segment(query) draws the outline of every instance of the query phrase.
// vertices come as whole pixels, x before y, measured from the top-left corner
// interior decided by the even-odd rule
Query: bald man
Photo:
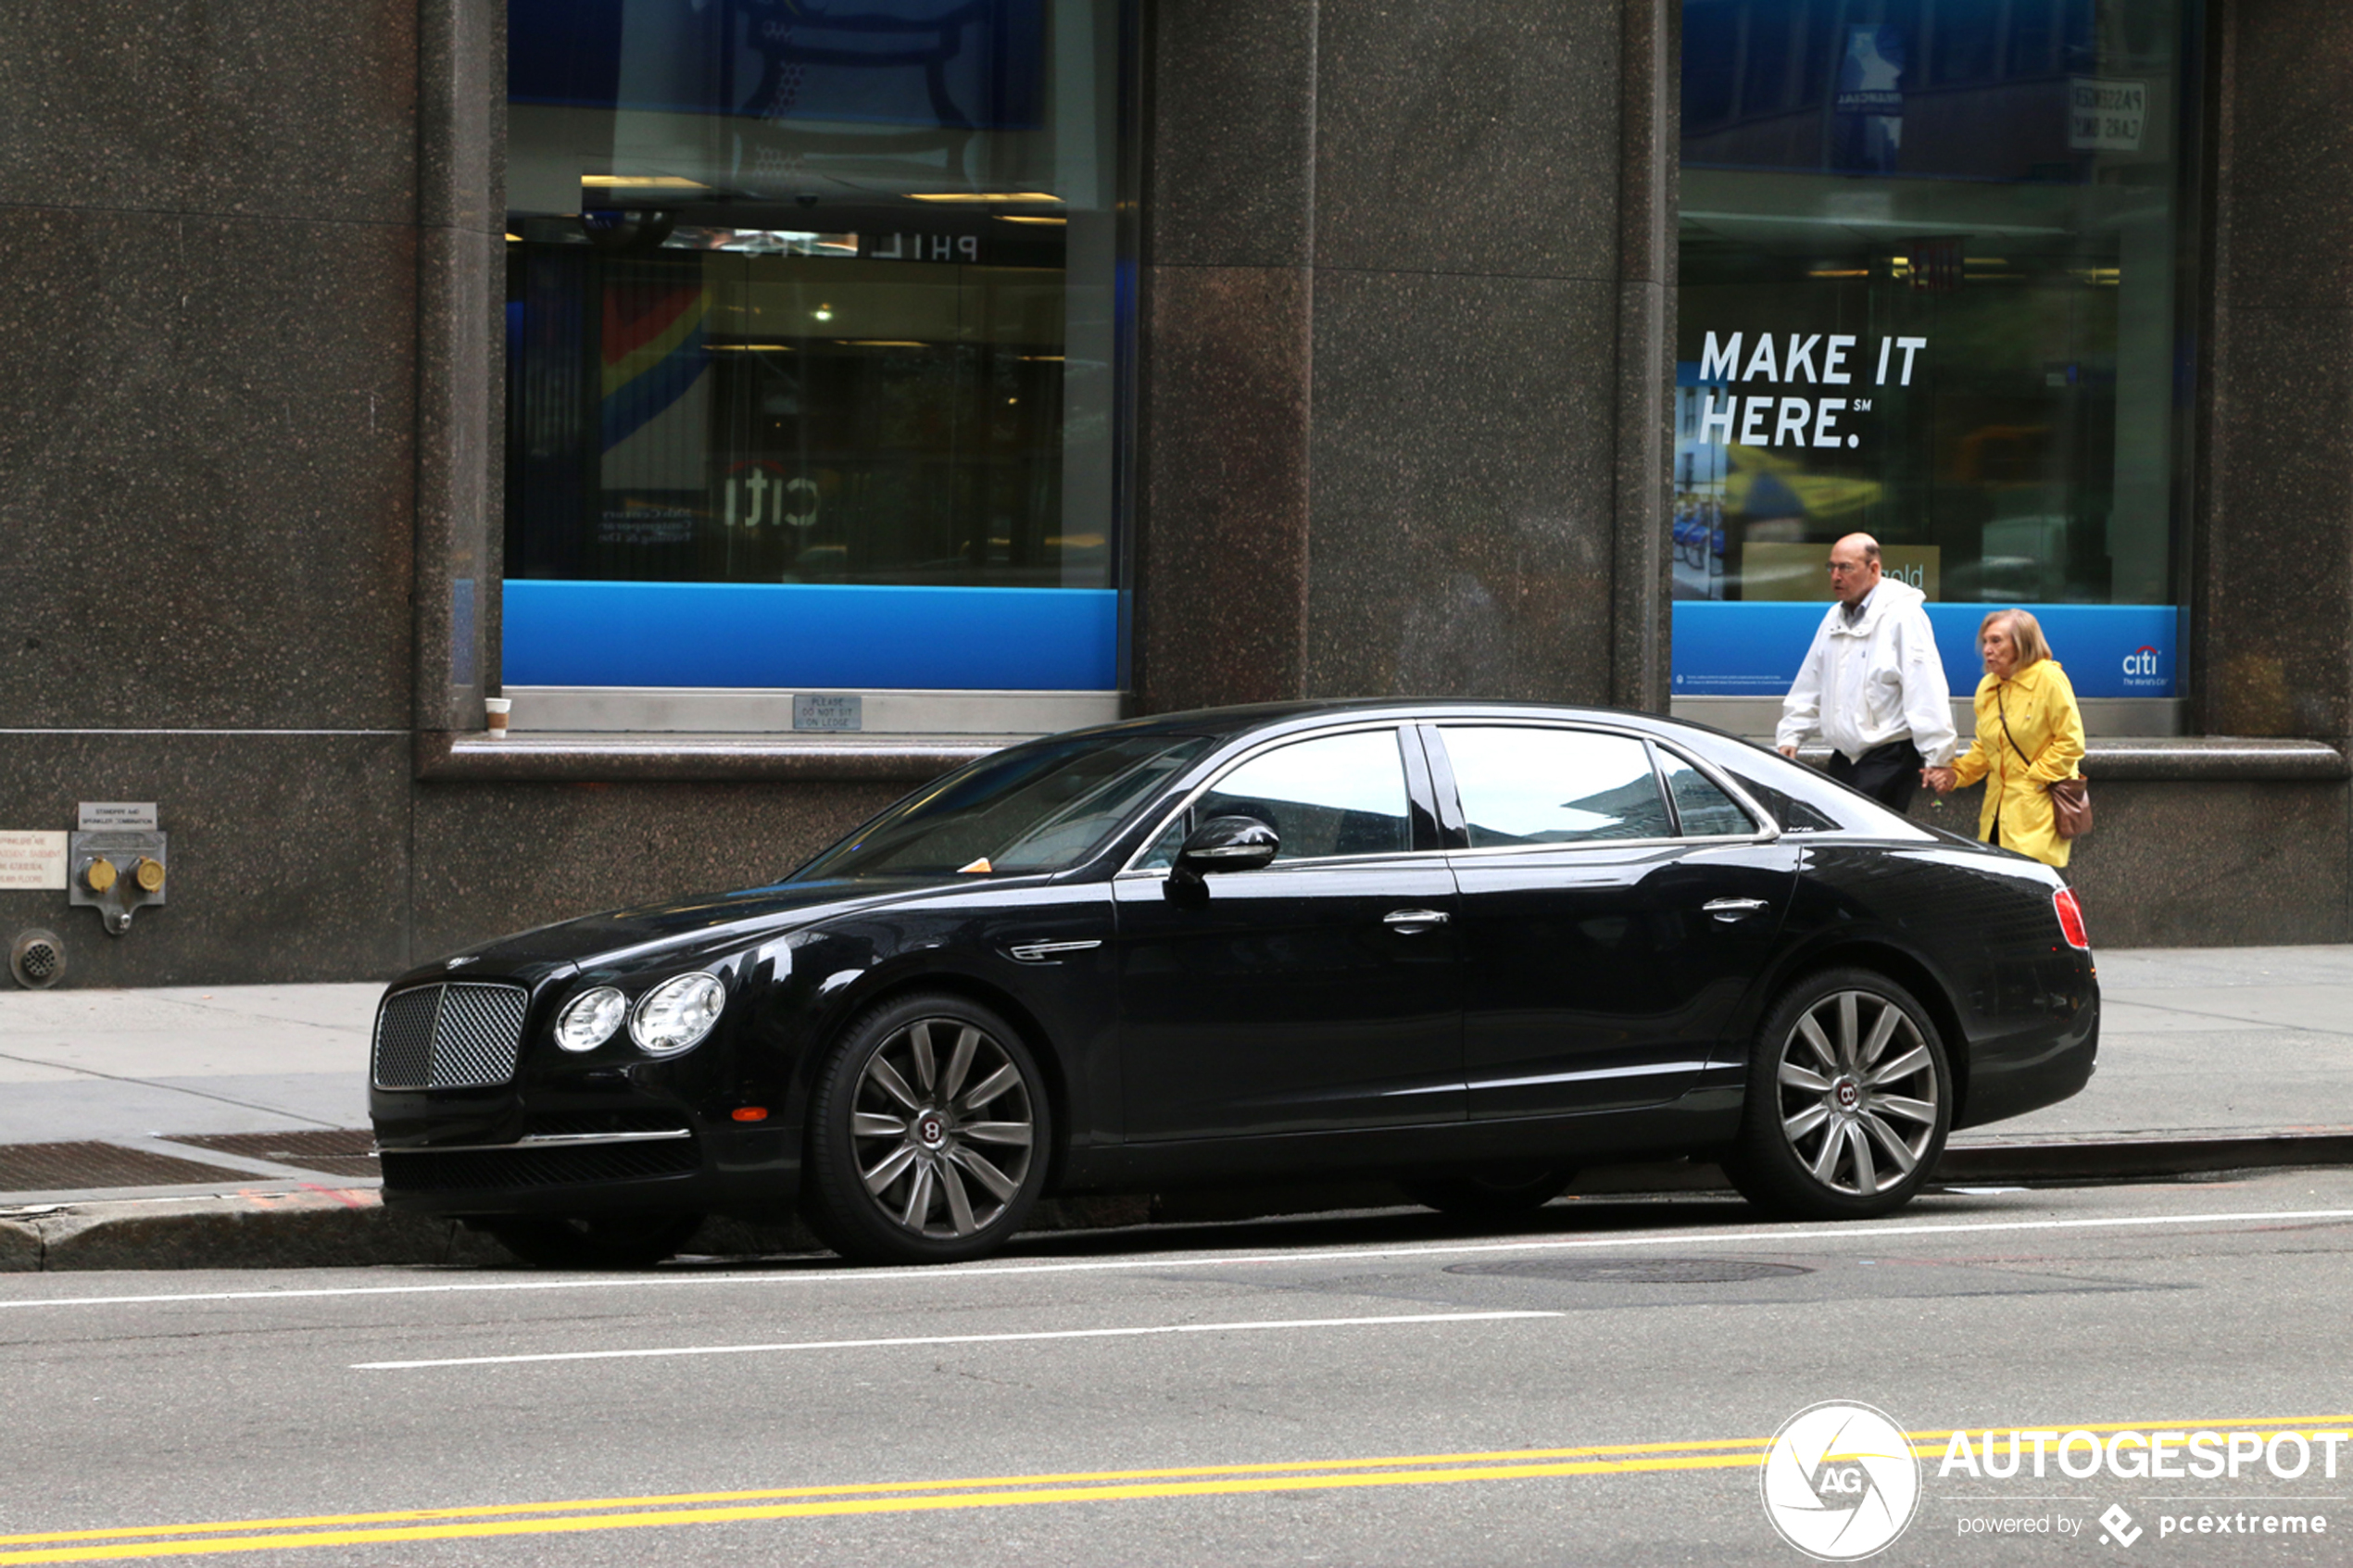
[[[1869,534],[1853,533],[1832,545],[1827,564],[1833,598],[1786,700],[1775,740],[1783,756],[1795,757],[1800,744],[1818,733],[1833,748],[1828,773],[1899,811],[1906,810],[1926,768],[1945,766],[1957,749],[1947,684],[1919,590],[1883,576],[1881,547]]]

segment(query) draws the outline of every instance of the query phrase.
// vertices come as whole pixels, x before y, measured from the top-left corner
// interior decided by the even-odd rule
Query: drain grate
[[[379,1163],[372,1151],[372,1135],[368,1129],[316,1129],[282,1132],[170,1135],[170,1141],[248,1158],[282,1163],[318,1173],[346,1176],[372,1177],[380,1174]]]
[[[192,1185],[248,1185],[258,1178],[249,1173],[102,1142],[90,1141],[35,1145],[0,1145],[0,1191],[31,1192]]]
[[[1734,1283],[1806,1274],[1815,1272],[1807,1267],[1742,1260],[1648,1258],[1625,1260],[1593,1259],[1533,1260],[1453,1265],[1446,1270],[1449,1273],[1550,1279],[1582,1283],[1695,1285]]]

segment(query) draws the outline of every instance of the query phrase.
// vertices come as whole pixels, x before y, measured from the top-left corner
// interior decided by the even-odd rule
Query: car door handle
[[[1730,922],[1762,911],[1769,906],[1762,899],[1728,897],[1712,900],[1702,907],[1719,922]]]
[[[1391,911],[1384,917],[1382,923],[1403,934],[1409,935],[1416,934],[1448,922],[1450,916],[1446,911],[1423,909],[1405,909]]]

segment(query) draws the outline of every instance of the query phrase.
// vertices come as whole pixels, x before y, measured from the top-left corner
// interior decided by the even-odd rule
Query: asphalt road
[[[672,1266],[640,1276],[424,1270],[1,1275],[0,1562],[151,1560],[180,1552],[286,1564],[628,1563],[1803,1563],[1768,1520],[1759,1467],[1775,1432],[1809,1405],[1850,1400],[1887,1412],[1923,1454],[1909,1525],[1873,1562],[2353,1562],[2353,1449],[2272,1437],[2353,1426],[2345,1306],[2353,1296],[2353,1173],[2330,1170],[2186,1184],[1931,1195],[1892,1220],[1854,1226],[1755,1226],[1738,1204],[1701,1198],[1562,1203],[1505,1232],[1469,1233],[1418,1214],[1038,1238],[990,1263],[925,1271],[847,1270],[823,1259]],[[1852,1547],[1904,1499],[1902,1446],[1872,1448],[1859,1424],[1779,1456],[1816,1489],[1783,1517],[1818,1530],[1827,1496]],[[2208,1479],[2069,1475],[2106,1442],[2128,1471],[2157,1432],[2205,1428],[2241,1468]],[[1994,1430],[1998,1465],[2012,1430],[2093,1434],[2010,1480],[1944,1474],[1950,1429]],[[2111,1504],[2134,1545],[2102,1544]]]

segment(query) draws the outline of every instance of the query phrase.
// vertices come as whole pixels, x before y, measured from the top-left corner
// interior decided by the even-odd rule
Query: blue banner
[[[503,680],[516,685],[1116,691],[1118,596],[1116,590],[875,585],[669,583],[509,579],[503,588]]]
[[[1975,645],[1982,617],[1997,608],[2020,608],[2036,616],[2053,654],[2081,697],[2177,696],[2180,610],[2171,606],[2025,605],[1929,604],[1927,608],[1949,684],[1957,697],[1972,693],[1984,671]],[[1672,691],[1676,696],[1730,696],[1779,697],[1788,691],[1829,606],[1822,602],[1727,602],[1680,600],[1673,605]]]

